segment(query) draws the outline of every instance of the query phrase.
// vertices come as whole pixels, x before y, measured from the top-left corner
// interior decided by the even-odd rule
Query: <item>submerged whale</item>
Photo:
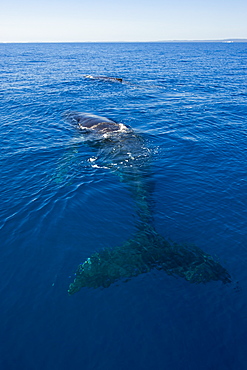
[[[204,283],[218,280],[228,284],[231,280],[228,271],[209,255],[196,246],[181,245],[167,240],[156,232],[153,219],[149,168],[150,164],[150,154],[142,136],[137,134],[132,128],[107,118],[87,113],[70,112],[65,115],[67,119],[86,135],[93,135],[90,140],[91,145],[103,148],[111,159],[111,164],[109,168],[113,170],[128,187],[133,198],[138,219],[136,226],[137,233],[122,245],[111,248],[105,248],[94,253],[78,266],[74,281],[69,285],[68,293],[72,295],[83,287],[97,288],[102,287],[107,287],[119,280],[127,281],[131,278],[140,274],[148,272],[153,269],[164,270],[167,274],[181,277],[192,283]]]

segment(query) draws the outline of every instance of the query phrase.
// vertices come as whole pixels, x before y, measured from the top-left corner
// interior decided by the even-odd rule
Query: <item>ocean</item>
[[[74,369],[97,370],[246,370],[247,314],[247,225],[247,43],[219,43],[104,43],[0,44],[0,118],[1,161],[0,228],[1,254],[0,262],[1,292],[0,369],[5,370],[63,370]],[[84,287],[72,296],[68,294],[69,285],[73,282],[78,265],[97,252],[123,245],[137,232],[138,214],[135,201],[128,185],[109,164],[110,160],[100,145],[91,145],[84,135],[66,119],[66,112],[87,112],[102,116],[131,127],[143,140],[148,158],[148,175],[153,221],[156,231],[165,239],[184,246],[196,246],[221,264],[231,277],[231,282],[212,281],[202,284],[196,284],[160,269],[153,269],[124,281],[119,280],[107,287]],[[87,75],[121,78],[123,82],[88,78]],[[130,155],[136,156],[134,146]]]

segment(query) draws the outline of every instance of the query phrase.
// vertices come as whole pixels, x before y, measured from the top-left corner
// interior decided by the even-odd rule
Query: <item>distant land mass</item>
[[[195,42],[201,43],[205,42],[210,43],[210,42],[229,43],[240,43],[247,42],[247,39],[235,38],[231,38],[233,39],[228,39],[204,40],[169,40],[157,41],[160,42],[186,42],[184,43]]]

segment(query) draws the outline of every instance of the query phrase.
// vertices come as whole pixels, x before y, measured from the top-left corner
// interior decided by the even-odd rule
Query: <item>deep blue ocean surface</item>
[[[247,135],[247,43],[159,43],[83,44],[0,44],[0,127],[1,153],[0,234],[1,246],[0,259],[1,293],[0,316],[1,325],[0,336],[1,355],[0,366],[1,370],[65,370],[74,369],[97,370],[246,370],[247,320]],[[152,198],[155,227],[161,235],[178,243],[192,243],[219,261],[231,275],[232,283],[213,282],[194,284],[156,270],[137,276],[126,283],[119,282],[107,288],[91,289],[86,287],[70,297],[67,291],[78,265],[95,252],[107,247],[119,246],[134,235],[136,214],[132,198],[126,185],[106,166],[98,151],[86,143],[83,136],[63,117],[66,111],[81,111],[101,115],[130,126],[143,137],[150,156],[150,180],[153,184]],[[87,74],[123,78],[123,83],[88,79]]]

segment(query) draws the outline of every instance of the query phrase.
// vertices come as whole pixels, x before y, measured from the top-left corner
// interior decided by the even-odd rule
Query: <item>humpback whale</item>
[[[133,198],[137,215],[136,234],[122,245],[97,251],[90,256],[78,266],[74,280],[69,286],[68,293],[72,295],[84,287],[96,288],[101,287],[108,287],[119,280],[126,281],[135,276],[156,269],[165,271],[169,275],[173,275],[183,278],[191,283],[206,283],[210,281],[221,281],[228,284],[231,280],[229,272],[208,254],[202,251],[199,247],[179,244],[167,240],[156,231],[153,218],[152,209],[149,167],[150,157],[144,138],[128,126],[103,117],[88,113],[71,112],[66,114],[66,118],[81,131],[90,137],[90,144],[103,147],[111,157],[111,163],[109,167],[120,177],[121,181],[127,185]]]
[[[103,76],[99,76],[85,75],[84,77],[86,78],[100,80],[105,81],[118,82],[122,83],[123,82],[122,78],[111,77]]]

